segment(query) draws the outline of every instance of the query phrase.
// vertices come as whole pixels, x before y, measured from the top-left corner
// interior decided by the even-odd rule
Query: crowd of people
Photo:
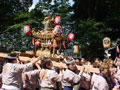
[[[73,59],[72,57],[68,57],[62,61],[66,64],[67,68],[65,68],[61,65],[57,67],[53,65],[52,60],[49,58],[37,57],[39,58],[31,58],[31,60],[20,60],[19,57],[13,54],[11,54],[4,58],[0,58],[0,80],[1,88],[0,90],[119,90],[120,88],[120,59],[118,56],[114,61],[111,59],[107,59],[101,60],[97,58],[92,62],[84,60],[84,58],[80,59]],[[84,65],[86,65],[90,66],[94,68],[98,68],[100,72],[99,73],[91,72],[88,69],[86,72]],[[80,70],[76,67],[78,66],[83,66]]]

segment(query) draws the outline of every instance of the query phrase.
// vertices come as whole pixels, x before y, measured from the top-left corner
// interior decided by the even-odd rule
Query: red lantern
[[[30,26],[29,25],[25,25],[24,27],[24,31],[26,35],[30,35]]]
[[[57,25],[61,23],[61,19],[60,16],[56,16],[55,19],[55,24]]]
[[[36,46],[40,46],[40,42],[38,41],[36,41],[35,44]]]
[[[68,37],[68,41],[71,42],[74,38],[74,33],[69,33]]]
[[[59,36],[61,35],[62,31],[62,29],[60,25],[56,25],[53,31],[54,35]]]

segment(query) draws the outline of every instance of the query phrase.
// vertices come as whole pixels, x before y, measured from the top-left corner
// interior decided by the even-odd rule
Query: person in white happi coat
[[[73,86],[76,84],[78,84],[81,78],[82,70],[81,70],[80,74],[78,71],[76,74],[76,69],[77,69],[73,58],[72,58],[67,59],[69,60],[65,59],[64,60],[68,68],[65,70],[63,74],[64,74],[63,81],[62,83],[64,87],[64,90],[73,90]]]
[[[25,64],[17,64],[17,59],[16,55],[10,54],[12,55],[7,56],[8,61],[9,62],[5,64],[3,68],[2,75],[2,84],[3,82],[2,87],[3,89],[16,90],[20,90],[22,86],[21,87],[22,83],[22,75],[23,71],[27,71],[32,70],[33,65],[39,60],[37,59],[35,59],[30,62],[31,63]]]
[[[23,88],[26,90],[26,89],[29,90],[36,90],[37,79],[38,80],[39,79],[40,71],[41,70],[34,70],[26,72],[23,74],[23,80],[24,78],[23,83]]]
[[[91,82],[91,88],[92,88],[95,81],[96,81],[97,77],[99,74],[100,73],[92,73]],[[98,61],[98,58],[94,59],[97,61],[94,63],[93,64],[93,68],[99,68],[100,65]]]
[[[109,90],[109,86],[107,82],[107,78],[109,70],[109,67],[107,65],[103,64],[101,64],[100,69],[100,73],[97,77],[95,82],[94,80],[94,82],[92,90]]]
[[[118,69],[116,74],[114,74],[114,78],[117,79],[117,80],[120,85],[120,57],[118,57],[116,58],[117,62],[117,65]]]
[[[58,82],[62,81],[63,77],[62,70],[62,68],[60,68],[61,73],[58,74],[55,70],[54,68],[53,70],[53,64],[51,60],[52,59],[45,59],[44,61],[43,59],[42,65],[42,69],[40,73],[40,83],[41,89],[39,90],[55,90],[56,84],[56,82]]]
[[[90,88],[91,76],[89,72],[83,72],[83,74],[81,76],[80,86],[80,90],[89,90]]]

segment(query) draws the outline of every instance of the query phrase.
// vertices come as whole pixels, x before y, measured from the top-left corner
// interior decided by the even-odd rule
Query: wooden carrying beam
[[[0,57],[4,58],[9,55],[6,53],[0,53]]]
[[[78,66],[77,64],[77,69],[80,70],[84,68],[85,73],[86,72],[99,73],[100,73],[99,68],[94,68],[90,65],[84,65],[86,66],[82,65],[84,66]],[[60,63],[53,61],[52,61],[54,66],[60,67],[61,65],[63,68],[67,68],[66,64],[61,62]]]
[[[100,73],[99,68],[93,68],[92,65],[88,65],[78,66],[77,64],[77,69],[80,70],[83,68],[86,69],[83,71],[87,72],[98,73]],[[52,61],[53,65],[58,67],[62,66],[63,68],[67,68],[66,64],[62,62],[58,62]],[[31,58],[22,56],[19,56],[20,60],[23,61],[31,61],[29,60],[33,58]],[[0,57],[6,58],[5,57],[9,55],[6,53],[0,53]]]
[[[31,59],[31,58],[23,56],[19,56],[20,60],[21,60],[24,61],[22,60],[27,61]],[[0,57],[3,58],[7,57],[9,55],[6,53],[0,53]]]

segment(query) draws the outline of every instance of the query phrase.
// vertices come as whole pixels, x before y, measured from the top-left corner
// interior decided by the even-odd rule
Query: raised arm
[[[39,61],[39,58],[31,58],[33,59],[29,62],[31,63],[23,64],[15,64],[16,71],[17,70],[23,72],[27,71],[32,70],[33,66],[34,64],[35,66],[35,63]]]

